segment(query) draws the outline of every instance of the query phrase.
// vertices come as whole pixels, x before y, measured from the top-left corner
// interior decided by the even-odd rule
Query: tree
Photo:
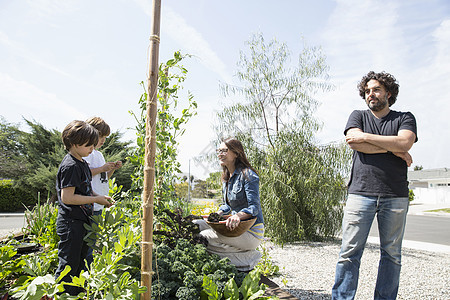
[[[2,150],[0,154],[0,177],[10,178],[14,180],[14,187],[19,190],[25,195],[31,194],[36,200],[39,192],[44,199],[49,195],[54,201],[56,198],[56,191],[55,186],[56,180],[56,176],[60,162],[67,153],[61,139],[61,133],[55,129],[50,130],[38,122],[25,119],[24,120],[30,132],[20,131],[18,125],[14,125],[7,122],[2,118],[0,124],[0,146]],[[104,145],[101,150],[105,157],[106,161],[125,160],[130,150],[130,142],[122,142],[119,140],[123,135],[118,132],[113,132],[106,140]],[[123,185],[125,191],[131,184],[130,175],[132,171],[129,164],[124,164],[124,166],[114,174],[117,185]]]
[[[221,174],[223,173],[220,171],[216,171],[218,172],[213,172],[209,174],[207,179],[206,180],[208,187],[208,189],[221,189],[222,187]]]
[[[24,156],[24,149],[23,145],[20,141],[21,137],[25,134],[19,129],[19,125],[9,123],[0,115],[0,178],[7,178],[12,179],[17,178],[21,175],[27,172],[26,159]]]
[[[207,189],[207,197],[210,198],[221,198],[221,191],[222,187],[221,172],[219,171],[215,172],[213,172],[209,174],[208,178],[206,179]]]
[[[24,176],[20,176],[16,181],[16,185],[22,189],[30,192],[37,198],[38,192],[45,198],[49,195],[54,201],[56,198],[56,192],[55,188],[56,176],[60,162],[66,154],[61,138],[61,133],[55,129],[51,130],[46,129],[43,125],[35,121],[24,119],[29,128],[30,132],[24,133],[22,141],[25,151],[25,156],[27,161],[28,171]]]
[[[414,171],[418,171],[423,170],[423,166],[419,165],[415,165],[417,166],[414,166]]]
[[[205,180],[197,179],[195,180],[194,181],[194,187],[192,191],[192,197],[195,198],[207,198],[208,195],[207,190],[207,183]]]
[[[188,182],[186,181],[184,181],[180,183],[175,183],[174,186],[175,192],[178,198],[179,197],[181,199],[187,200],[188,194],[188,187],[189,189]]]
[[[319,92],[328,92],[334,87],[328,83],[327,66],[320,48],[304,46],[296,66],[290,65],[290,54],[286,45],[273,40],[266,43],[261,32],[247,42],[249,53],[241,51],[237,74],[240,85],[222,85],[223,96],[238,98],[233,104],[226,106],[218,114],[219,125],[215,128],[219,136],[235,136],[243,143],[250,161],[259,172],[260,180],[260,195],[266,226],[266,233],[279,243],[295,241],[302,239],[318,239],[332,236],[339,230],[342,211],[340,203],[345,193],[345,184],[344,179],[348,172],[350,153],[349,149],[342,144],[318,145],[314,135],[321,129],[321,123],[312,116],[318,105],[315,95]]]

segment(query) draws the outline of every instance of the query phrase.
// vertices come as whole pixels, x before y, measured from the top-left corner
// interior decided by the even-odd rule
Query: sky
[[[240,51],[246,49],[245,43],[256,33],[261,32],[267,40],[275,39],[288,45],[294,61],[298,56],[304,44],[321,47],[329,67],[330,82],[336,87],[334,91],[317,95],[317,99],[321,104],[315,115],[324,125],[317,138],[321,144],[343,141],[343,129],[349,115],[354,109],[367,109],[356,88],[358,81],[369,71],[385,71],[394,75],[400,83],[400,94],[392,109],[413,112],[418,124],[418,141],[410,151],[414,161],[413,166],[420,165],[426,169],[449,167],[450,134],[449,129],[450,101],[450,2],[446,0],[281,0],[277,1],[257,0],[162,0],[159,61],[167,61],[178,50],[193,57],[182,61],[189,73],[180,93],[179,108],[185,108],[189,91],[198,104],[197,115],[190,120],[180,141],[178,158],[183,172],[189,172],[199,178],[205,178],[217,167],[193,161],[195,157],[213,151],[215,135],[213,128],[216,113],[229,101],[221,96],[219,83],[237,83],[235,75]],[[0,0],[0,113],[9,123],[22,124],[21,129],[27,130],[22,119],[36,120],[47,128],[61,131],[72,120],[100,116],[115,130],[124,133],[124,140],[135,140],[134,119],[128,111],[138,112],[138,100],[143,90],[139,83],[146,80],[148,72],[149,38],[151,32],[152,0]]]

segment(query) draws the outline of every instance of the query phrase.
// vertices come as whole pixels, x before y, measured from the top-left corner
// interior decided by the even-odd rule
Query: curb
[[[0,213],[0,218],[17,217],[23,217],[26,215],[23,213]]]
[[[403,240],[402,243],[402,248],[407,248],[415,250],[427,251],[432,252],[443,253],[450,254],[450,246],[438,244],[423,242],[414,241],[408,240]],[[367,243],[379,245],[379,237],[375,237],[369,236],[367,240]]]
[[[26,214],[22,213],[0,213],[0,217],[22,217]]]
[[[411,215],[426,216],[444,217],[450,217],[450,213],[438,212],[432,212],[422,211],[424,212],[419,212],[411,213]]]

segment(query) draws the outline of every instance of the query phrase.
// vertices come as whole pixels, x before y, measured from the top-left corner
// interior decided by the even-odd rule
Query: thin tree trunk
[[[151,300],[152,265],[153,237],[153,218],[154,196],[155,168],[156,138],[157,97],[157,87],[159,67],[160,20],[161,4],[161,0],[153,0],[153,11],[152,26],[150,40],[150,55],[148,85],[147,110],[146,125],[145,152],[144,180],[142,206],[143,210],[142,223],[141,267],[141,284],[147,288],[147,292],[141,295],[141,300]]]

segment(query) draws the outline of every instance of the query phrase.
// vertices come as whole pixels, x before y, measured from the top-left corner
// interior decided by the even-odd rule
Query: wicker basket
[[[247,220],[240,221],[239,225],[232,231],[228,229],[225,225],[226,221],[214,222],[210,222],[206,220],[206,223],[214,230],[218,233],[224,236],[231,237],[237,237],[241,235],[253,226],[256,221],[256,217],[251,219],[247,219]]]

